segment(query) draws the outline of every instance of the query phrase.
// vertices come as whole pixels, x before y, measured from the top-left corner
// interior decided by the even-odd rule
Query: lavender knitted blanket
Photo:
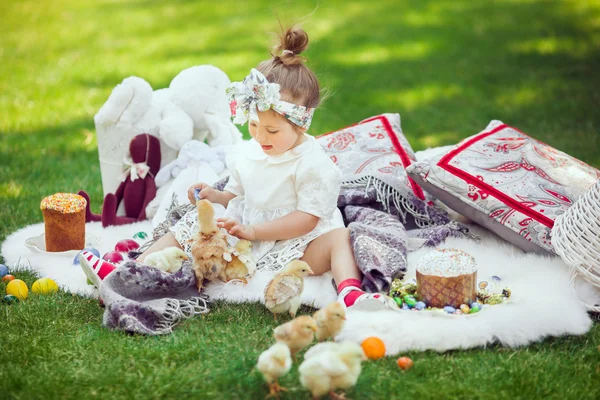
[[[450,236],[461,236],[469,233],[467,228],[450,220],[444,212],[407,193],[403,194],[374,185],[368,184],[342,188],[338,203],[350,232],[351,242],[358,267],[364,275],[363,285],[367,291],[382,292],[388,290],[394,278],[403,276],[406,270],[407,252],[419,246],[435,246]],[[177,323],[183,319],[209,311],[206,296],[197,294],[196,279],[190,265],[186,262],[179,272],[171,274],[130,261],[105,278],[101,288],[101,297],[106,305],[103,324],[109,328],[150,335],[168,334]],[[154,242],[194,206],[188,204],[179,206],[174,202],[165,221],[153,231]],[[214,187],[221,189],[226,185],[226,179],[217,183]],[[139,250],[143,251],[153,243],[149,242]]]

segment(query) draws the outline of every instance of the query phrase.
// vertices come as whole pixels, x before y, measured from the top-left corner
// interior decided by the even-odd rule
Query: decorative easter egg
[[[397,363],[398,367],[402,369],[402,370],[406,370],[410,369],[413,365],[414,364],[412,360],[408,357],[401,357],[397,359]]]
[[[19,279],[15,279],[10,281],[6,287],[6,292],[8,295],[12,295],[16,297],[20,300],[24,300],[27,299],[29,292],[28,288],[24,281]]]
[[[456,309],[453,314],[454,315],[462,315],[463,313],[464,312],[459,309]]]
[[[100,257],[100,252],[96,249],[92,247],[87,247],[85,248],[77,254],[73,260],[73,265],[78,265],[80,264],[78,256],[84,251],[90,252],[91,253],[98,257]]]
[[[445,312],[450,314],[454,313],[456,309],[454,307],[450,306],[445,306],[443,309]]]
[[[149,235],[145,232],[142,231],[135,233],[133,237],[135,239],[145,240],[148,236]]]
[[[50,294],[55,293],[59,290],[56,282],[49,278],[43,278],[36,280],[33,284],[31,289],[32,293],[41,294]]]
[[[111,252],[107,252],[102,258],[103,260],[108,261],[114,264],[117,264],[123,261],[123,256],[117,251],[113,251]]]
[[[8,304],[18,303],[19,301],[19,300],[16,296],[12,295],[5,295],[3,299],[4,302]]]
[[[471,303],[470,307],[473,308],[481,308],[481,304],[477,302],[472,302],[474,303]]]
[[[426,304],[424,302],[420,301],[418,301],[415,305],[415,309],[420,310],[424,310],[422,309],[426,308]]]
[[[402,307],[403,303],[402,299],[398,297],[394,297],[393,299],[399,307]]]
[[[116,243],[114,250],[117,252],[129,252],[129,251],[138,249],[140,246],[135,240],[129,239],[123,239]]]
[[[9,273],[9,270],[7,266],[2,264],[0,264],[0,278],[3,277]]]
[[[413,296],[407,295],[405,296],[404,297],[404,301],[410,308],[414,308],[417,302],[415,298]]]
[[[410,310],[410,308],[405,302],[402,306],[402,310]]]
[[[361,343],[361,347],[362,347],[365,354],[369,359],[374,360],[379,359],[385,356],[385,352],[386,350],[384,342],[378,337],[373,336],[367,338]]]
[[[460,306],[460,310],[464,313],[469,313],[470,309],[470,307],[469,306],[465,304],[461,304]]]
[[[15,279],[14,275],[8,274],[4,276],[2,278],[3,283],[4,282],[9,282]]]
[[[473,314],[478,312],[482,309],[478,307],[472,307],[470,310],[469,314]]]

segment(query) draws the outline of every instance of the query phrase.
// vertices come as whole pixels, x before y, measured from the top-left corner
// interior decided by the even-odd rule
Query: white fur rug
[[[482,239],[479,243],[468,239],[449,239],[443,246],[462,249],[475,257],[479,267],[478,279],[484,279],[496,275],[502,279],[498,288],[509,287],[512,292],[512,303],[487,307],[477,314],[458,316],[439,314],[430,312],[392,311],[369,312],[349,311],[347,324],[338,338],[359,341],[369,336],[378,336],[385,342],[388,356],[410,349],[421,350],[443,350],[484,346],[496,342],[512,347],[525,345],[552,336],[584,334],[590,329],[592,322],[570,284],[567,268],[560,259],[526,254],[481,228],[473,226]],[[1,251],[9,268],[30,266],[42,276],[54,279],[63,289],[86,296],[98,295],[92,286],[87,285],[85,276],[79,266],[72,265],[74,254],[60,255],[35,252],[25,246],[26,239],[38,236],[44,232],[43,224],[35,224],[19,230],[8,237],[2,245]],[[113,249],[117,241],[128,238],[141,231],[151,234],[151,221],[102,229],[100,222],[85,225],[88,244],[98,249],[102,254]],[[207,294],[214,299],[223,299],[233,302],[261,302],[264,288],[272,276],[268,273],[257,273],[247,286],[218,283],[207,286]],[[331,283],[331,275],[307,278],[303,299],[304,303],[319,307],[336,300],[336,295]],[[600,301],[600,295],[588,283],[578,282],[577,293],[580,298],[590,303]],[[429,249],[422,249],[409,255],[409,277],[414,276],[414,265]]]

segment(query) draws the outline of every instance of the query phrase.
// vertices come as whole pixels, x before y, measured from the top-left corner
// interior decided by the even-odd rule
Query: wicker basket
[[[572,284],[579,275],[593,285],[600,288],[600,179],[591,188],[578,199],[576,203],[563,214],[556,219],[552,232],[552,243],[556,252],[571,269],[572,273]],[[600,312],[600,306],[586,304],[589,310],[595,312]]]

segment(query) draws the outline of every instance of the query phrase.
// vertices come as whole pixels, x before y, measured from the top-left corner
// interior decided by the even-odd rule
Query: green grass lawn
[[[286,2],[252,1],[137,1],[13,0],[0,3],[0,242],[17,229],[43,220],[38,205],[44,196],[61,191],[90,193],[95,213],[100,211],[102,192],[93,118],[116,84],[131,74],[143,77],[156,89],[165,87],[180,70],[197,64],[213,64],[224,70],[232,80],[241,80],[250,69],[268,56],[269,33],[277,29],[276,13],[287,24],[315,11],[303,25],[312,39],[308,54],[310,64],[332,95],[316,114],[310,133],[321,134],[383,112],[400,112],[405,133],[415,150],[454,143],[483,129],[491,119],[499,119],[596,167],[600,167],[600,1],[419,0],[339,1]],[[102,311],[97,302],[62,292],[50,297],[32,296],[17,306],[0,305],[0,398],[18,399],[55,398],[263,398],[268,391],[253,367],[260,351],[269,345],[273,318],[259,305],[235,306],[217,302],[209,314],[182,323],[171,336],[159,337],[131,336],[102,328]],[[600,328],[596,324],[586,336],[553,338],[519,350],[499,347],[442,353],[408,352],[416,364],[409,372],[400,372],[393,357],[366,363],[357,387],[347,394],[354,399],[439,398],[600,399]],[[281,382],[290,389],[285,398],[310,398],[298,383],[297,365]],[[18,274],[30,285],[37,278],[27,272]]]

